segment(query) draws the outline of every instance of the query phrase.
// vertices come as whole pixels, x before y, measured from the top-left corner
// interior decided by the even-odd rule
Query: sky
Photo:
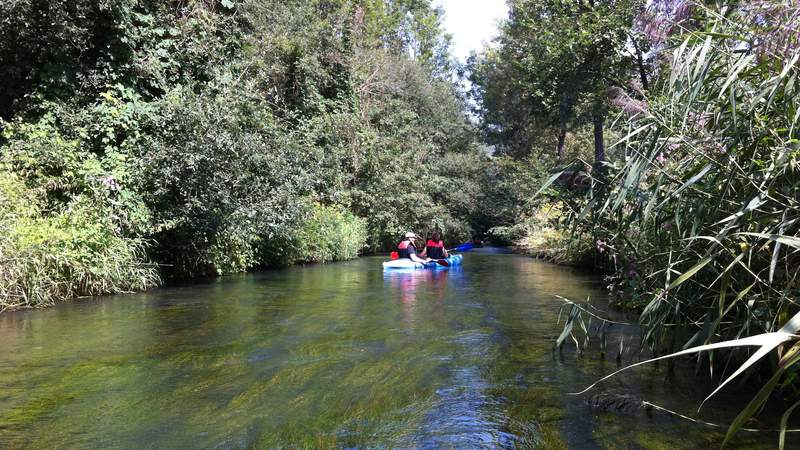
[[[452,52],[463,63],[472,50],[478,51],[497,34],[497,26],[499,21],[507,17],[508,10],[505,0],[434,0],[433,5],[442,6],[445,12],[444,23],[445,30],[453,36]]]

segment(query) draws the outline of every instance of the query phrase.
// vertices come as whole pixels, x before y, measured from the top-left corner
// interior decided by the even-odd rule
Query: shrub
[[[144,289],[157,285],[159,280],[155,267],[144,260],[144,245],[140,240],[123,237],[111,218],[110,210],[103,199],[80,195],[72,199],[64,210],[49,214],[41,207],[44,203],[41,193],[27,188],[17,176],[5,170],[0,170],[0,276],[0,310],[44,306],[79,296],[124,292]]]
[[[360,251],[364,246],[366,238],[365,224],[363,220],[339,208],[315,204],[311,209],[309,216],[304,220],[297,234],[297,239],[299,243],[298,262],[314,262],[318,263],[351,259],[357,257]]]
[[[590,235],[580,230],[569,231],[565,225],[566,219],[566,208],[562,203],[558,202],[540,204],[530,215],[523,215],[514,225],[503,227],[495,227],[490,230],[490,235],[494,241],[511,242],[516,251],[532,256],[539,257],[558,264],[569,264],[579,266],[590,266],[593,262],[592,244]]]
[[[246,270],[258,264],[253,252],[259,239],[283,235],[300,217],[299,202],[309,194],[319,175],[320,149],[298,141],[271,112],[269,106],[253,92],[252,85],[241,86],[223,74],[215,81],[213,93],[197,94],[193,87],[177,88],[158,103],[159,115],[153,122],[148,144],[135,161],[142,175],[137,181],[137,187],[153,215],[154,227],[153,239],[159,244],[154,250],[155,259],[170,265],[170,271],[178,275],[202,275]]]
[[[262,259],[267,265],[280,267],[300,263],[320,263],[345,260],[356,258],[365,245],[367,237],[366,224],[364,220],[341,208],[314,203],[306,207],[303,218],[285,233],[264,242],[262,249]]]
[[[534,196],[542,182],[547,177],[546,167],[535,158],[518,159],[503,155],[492,157],[484,167],[479,179],[482,186],[479,211],[476,220],[479,231],[488,232],[495,244],[513,244],[525,234],[521,224],[538,206],[542,201]]]

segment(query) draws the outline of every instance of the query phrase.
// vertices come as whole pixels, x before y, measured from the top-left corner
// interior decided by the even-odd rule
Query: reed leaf
[[[745,338],[731,340],[698,346],[666,355],[641,361],[624,367],[598,380],[581,391],[571,394],[579,395],[587,392],[602,382],[622,372],[638,366],[679,356],[694,354],[706,351],[724,348],[735,348],[749,346],[756,346],[760,349],[742,365],[703,401],[703,403],[713,396],[725,385],[730,381],[778,346],[786,342],[798,339],[798,335],[793,334],[800,328],[800,313],[797,313],[787,325],[777,332],[765,333]]]
[[[713,260],[713,257],[708,257],[704,258],[673,281],[668,287],[667,290],[671,290],[683,283],[690,278],[704,267]]]
[[[783,46],[769,46],[775,30],[764,10],[796,17],[797,5],[762,2],[750,9],[742,4],[727,4],[725,11],[701,2],[692,2],[701,28],[686,28],[670,40],[672,56],[668,69],[656,77],[647,99],[648,115],[631,116],[617,125],[616,159],[610,158],[604,178],[594,180],[594,186],[581,201],[571,200],[576,209],[567,225],[585,235],[597,236],[607,250],[597,256],[613,273],[609,277],[638,311],[644,344],[669,354],[636,365],[677,356],[755,346],[753,353],[729,352],[736,368],[706,399],[713,397],[732,380],[757,365],[775,365],[770,355],[780,346],[797,341],[798,321],[797,284],[800,279],[800,141],[797,126],[800,116],[800,49],[798,40]],[[800,392],[798,366],[786,366],[778,377]],[[778,386],[764,379],[765,393]],[[783,328],[777,329],[788,313],[792,319]]]
[[[780,423],[779,444],[779,450],[784,450],[785,446],[785,436],[787,431],[789,418],[796,408],[800,405],[800,401],[797,401],[790,407],[786,410],[782,416]]]

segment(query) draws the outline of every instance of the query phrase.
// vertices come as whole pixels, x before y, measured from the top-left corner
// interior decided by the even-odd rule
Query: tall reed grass
[[[161,283],[155,266],[146,262],[143,242],[122,236],[102,202],[83,197],[75,198],[64,211],[45,211],[36,191],[28,188],[11,172],[0,170],[0,312],[13,309],[46,306],[76,297],[143,290]]]
[[[571,225],[595,234],[598,248],[621,281],[632,290],[633,303],[641,312],[639,320],[645,343],[656,352],[699,353],[698,361],[716,375],[727,371],[729,360],[716,353],[733,349],[726,357],[745,362],[732,376],[738,375],[763,358],[762,390],[732,423],[726,441],[762,406],[775,388],[786,398],[800,399],[796,378],[800,351],[800,306],[800,133],[800,33],[798,29],[798,8],[795,3],[748,2],[716,10],[694,3],[694,29],[684,29],[672,47],[664,49],[664,66],[657,86],[647,97],[633,116],[622,114],[615,125],[625,136],[612,146],[614,155],[603,176],[596,177],[582,207],[571,212]],[[788,416],[800,402],[791,405],[780,427],[785,430]]]

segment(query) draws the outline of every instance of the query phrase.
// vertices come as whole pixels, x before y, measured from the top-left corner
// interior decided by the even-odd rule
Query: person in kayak
[[[398,253],[400,259],[406,258],[418,263],[426,263],[432,260],[429,258],[424,258],[417,255],[417,250],[415,244],[417,237],[413,232],[407,232],[403,240],[398,245]]]
[[[444,243],[439,232],[434,232],[431,237],[426,243],[425,247],[421,253],[422,256],[427,257],[433,259],[443,259],[450,256],[445,248]]]

